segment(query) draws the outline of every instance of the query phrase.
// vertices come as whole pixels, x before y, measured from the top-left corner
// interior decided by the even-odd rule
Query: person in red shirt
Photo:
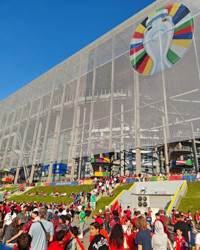
[[[118,223],[114,225],[111,231],[111,233],[109,239],[109,245],[110,249],[115,250],[124,250],[124,236],[122,226]]]
[[[166,227],[168,231],[167,220],[167,218],[165,214],[164,215],[164,210],[160,209],[162,210],[159,210],[160,219],[162,220],[165,227],[165,229]]]
[[[64,250],[63,243],[63,242],[65,235],[65,231],[63,230],[61,230],[57,232],[56,235],[57,241],[52,242],[48,248],[46,249],[49,250]]]
[[[127,218],[130,219],[131,219],[131,215],[130,206],[127,206],[127,211],[126,209],[127,213]]]
[[[132,232],[129,236],[126,232],[125,234],[127,245],[127,249],[130,250],[135,250],[136,248],[135,244],[134,243],[137,232],[137,231],[136,227],[132,224],[131,223],[131,228]]]
[[[20,214],[21,209],[21,205],[20,207],[19,203],[17,203],[17,209]]]
[[[121,219],[122,226],[123,225],[127,224],[126,223],[127,218],[128,220],[127,214],[127,210],[124,210],[123,215]]]
[[[97,217],[95,218],[101,218],[103,221],[105,217],[103,211],[102,213],[102,209],[99,209],[99,214],[95,216]]]
[[[189,249],[188,242],[187,244],[186,240],[182,235],[183,232],[182,229],[178,229],[176,230],[177,236],[174,237],[174,245],[173,243],[174,250],[184,250]]]
[[[105,230],[109,233],[110,228],[111,214],[110,210],[109,210],[108,206],[105,206],[104,218]]]
[[[194,215],[195,220],[196,224],[199,224],[200,221],[199,216],[198,210],[197,209]]]

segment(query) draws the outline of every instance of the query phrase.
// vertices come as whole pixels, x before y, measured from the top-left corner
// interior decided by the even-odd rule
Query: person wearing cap
[[[101,208],[100,210],[99,208],[99,214],[95,216],[97,217],[95,218],[102,218],[100,219],[104,220],[104,215]]]
[[[38,217],[39,213],[39,212],[37,208],[36,208],[32,211],[31,216],[28,222],[23,226],[23,230],[25,233],[29,233],[30,228],[33,223],[40,220],[39,215]]]
[[[101,218],[97,218],[96,217],[95,222],[99,223],[100,227],[100,231],[99,231],[101,235],[103,235],[106,239],[108,243],[109,241],[108,232],[107,231],[103,229],[103,220]],[[90,237],[89,242],[93,242],[92,241],[94,237],[95,236],[90,235]]]

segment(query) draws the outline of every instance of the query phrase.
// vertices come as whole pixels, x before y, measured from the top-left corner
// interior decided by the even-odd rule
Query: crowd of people
[[[62,250],[81,250],[85,249],[94,250],[122,250],[126,249],[133,250],[161,250],[168,249],[183,250],[192,248],[196,245],[196,249],[200,249],[200,235],[197,231],[200,221],[200,216],[197,210],[195,213],[194,220],[190,211],[184,214],[174,208],[171,215],[171,226],[169,231],[168,220],[162,208],[154,216],[150,207],[144,214],[136,208],[132,209],[128,206],[123,212],[121,207],[117,201],[110,209],[106,206],[105,211],[99,210],[99,214],[93,217],[93,221],[90,225],[90,236],[87,249],[83,244],[84,232],[88,230],[85,226],[85,222],[86,216],[90,217],[91,209],[89,203],[83,206],[82,202],[78,203],[76,199],[76,204],[53,204],[47,205],[44,203],[30,202],[32,203],[20,203],[14,202],[6,203],[0,202],[0,233],[3,244],[0,245],[0,249],[13,249],[24,250],[28,249],[35,250],[51,250],[55,249]],[[90,200],[87,193],[86,199]],[[75,197],[77,194],[70,194]],[[71,225],[76,223],[76,227]],[[196,240],[194,237],[196,233]]]
[[[155,221],[152,220],[152,212],[150,208],[143,214],[134,207],[132,214],[129,206],[123,212],[119,205],[119,207],[111,212],[106,206],[104,215],[101,210],[100,213],[97,217],[99,223],[105,226],[105,230],[110,234],[109,239],[100,227],[99,233],[103,235],[107,241],[109,249],[118,249],[122,250],[126,249],[135,250],[151,250],[149,249],[157,250],[171,249],[180,250],[193,249],[200,250],[200,233],[197,233],[196,225],[199,228],[199,215],[197,210],[194,216],[195,220],[194,222],[190,211],[184,214],[180,211],[176,211],[175,207],[172,211],[171,220],[171,226],[169,231],[168,224],[168,220],[162,208],[155,215]],[[196,234],[196,239],[194,239],[194,234]],[[102,250],[107,248],[98,248]]]

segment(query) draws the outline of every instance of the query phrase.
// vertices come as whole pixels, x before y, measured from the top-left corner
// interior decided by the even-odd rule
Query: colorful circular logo
[[[130,58],[131,64],[136,71],[141,74],[146,75],[154,75],[164,71],[172,67],[181,59],[183,58],[187,51],[190,46],[193,37],[194,27],[194,21],[193,16],[189,9],[182,4],[174,4],[168,5],[157,10],[143,20],[141,24],[137,28],[134,33],[131,40],[130,49]]]

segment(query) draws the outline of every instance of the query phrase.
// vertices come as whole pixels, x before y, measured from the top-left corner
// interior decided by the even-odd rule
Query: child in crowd
[[[56,235],[57,241],[52,242],[48,248],[46,249],[49,250],[64,250],[63,243],[63,242],[65,235],[65,231],[63,230],[61,230],[57,232]]]
[[[176,230],[177,235],[174,237],[174,242],[173,246],[175,250],[184,250],[189,249],[189,248],[188,244],[183,236],[182,237],[183,232],[181,228],[180,228]]]

